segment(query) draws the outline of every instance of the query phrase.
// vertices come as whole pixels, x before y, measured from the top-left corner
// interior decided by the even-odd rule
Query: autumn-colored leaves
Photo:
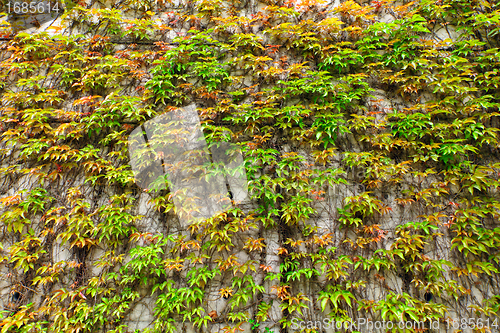
[[[147,1],[134,1],[138,17],[124,20],[120,8],[88,8],[76,6],[66,19],[89,32],[88,36],[64,36],[56,27],[53,38],[43,34],[21,34],[1,46],[0,173],[7,183],[0,188],[1,264],[9,264],[9,275],[26,296],[17,312],[3,319],[1,332],[67,332],[126,331],[128,310],[149,294],[154,305],[149,331],[174,332],[176,322],[190,322],[200,331],[215,323],[224,323],[224,332],[241,331],[250,320],[268,321],[273,305],[282,310],[281,327],[288,327],[293,317],[307,320],[315,307],[336,319],[356,316],[361,312],[374,318],[393,319],[406,313],[422,322],[444,317],[445,309],[461,311],[464,298],[478,315],[492,316],[499,312],[498,285],[475,288],[499,275],[498,194],[498,131],[499,83],[498,4],[492,1],[414,1],[401,5],[387,0],[364,3],[343,0],[337,8],[318,1],[268,1],[250,11],[246,3],[200,0],[175,9],[160,0],[156,9]],[[208,139],[236,142],[244,153],[253,207],[236,208],[181,231],[172,229],[174,205],[168,192],[154,198],[145,192],[153,215],[144,217],[128,161],[127,135],[134,128],[157,115],[196,101]],[[349,183],[363,184],[361,193],[339,193],[332,199],[328,188]],[[65,260],[53,256],[55,243],[65,246],[74,258]],[[214,297],[229,303],[225,311],[214,311],[205,304]],[[166,234],[146,230],[142,222],[152,218]],[[29,303],[31,289],[47,296],[41,304]],[[89,257],[102,251],[102,259],[89,270]],[[20,192],[25,176],[33,180],[32,188]],[[399,224],[394,230],[383,225],[390,217]],[[467,297],[476,288],[486,292],[480,298]],[[428,303],[423,294],[432,292],[434,300]],[[164,22],[154,21],[163,14]]]

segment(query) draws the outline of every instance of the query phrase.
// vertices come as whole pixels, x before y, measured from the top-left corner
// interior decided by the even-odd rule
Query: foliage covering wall
[[[500,5],[494,0],[436,0],[355,2],[222,0],[170,1],[125,0],[74,4],[56,21],[32,33],[3,29],[0,47],[0,261],[2,302],[0,332],[133,332],[131,314],[141,303],[151,307],[150,323],[141,328],[143,332],[202,331],[257,331],[290,332],[293,319],[375,320],[440,322],[442,332],[449,318],[490,319],[488,327],[472,329],[478,332],[498,331],[494,324],[500,309],[499,261],[500,233],[499,159]],[[242,147],[253,202],[184,229],[176,222],[176,211],[169,191],[154,195],[143,191],[134,184],[126,139],[133,129],[163,112],[196,103],[208,143],[228,140]],[[311,326],[303,331],[321,332]]]

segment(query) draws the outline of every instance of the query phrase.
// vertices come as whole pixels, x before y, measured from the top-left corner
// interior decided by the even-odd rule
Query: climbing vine
[[[500,94],[500,5],[493,0],[341,1],[169,1],[61,2],[66,9],[57,19],[25,32],[6,24],[16,18],[2,4],[0,62],[0,332],[162,332],[187,331],[322,332],[323,318],[350,324],[337,331],[362,332],[361,320],[423,323],[417,328],[395,326],[387,331],[442,331],[447,328],[487,332],[498,332],[500,304],[500,195],[499,114]],[[194,103],[209,147],[225,141],[235,144],[243,154],[250,200],[186,227],[180,223],[170,190],[146,191],[137,185],[130,164],[129,134],[148,120]],[[148,315],[137,315],[138,308],[147,308]]]

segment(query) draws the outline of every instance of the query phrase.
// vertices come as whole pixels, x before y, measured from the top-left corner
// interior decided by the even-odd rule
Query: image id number
[[[452,328],[455,329],[465,329],[469,328],[473,329],[492,328],[499,328],[498,319],[493,320],[488,319],[476,318],[462,318],[455,320],[446,319],[448,329]]]
[[[53,4],[49,2],[43,1],[44,2],[38,1],[33,1],[31,2],[17,2],[11,3],[10,1],[7,5],[7,12],[10,14],[22,15],[23,14],[47,14],[55,12],[59,13],[60,9],[58,1]]]

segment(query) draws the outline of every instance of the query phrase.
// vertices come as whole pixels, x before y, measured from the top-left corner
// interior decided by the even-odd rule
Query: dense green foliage
[[[126,0],[107,8],[97,2],[77,4],[63,15],[66,28],[54,25],[39,33],[0,31],[5,40],[0,46],[0,268],[11,292],[3,310],[0,332],[127,332],[129,310],[146,299],[153,303],[155,319],[144,332],[173,332],[177,323],[190,323],[200,332],[220,323],[226,333],[247,329],[264,332],[264,326],[289,330],[293,319],[314,320],[323,316],[337,320],[368,318],[375,320],[445,321],[453,313],[461,318],[496,319],[500,309],[500,196],[498,192],[500,172],[498,128],[500,95],[500,5],[494,0],[419,0],[401,3],[385,0],[362,4],[349,0],[336,7],[319,1],[263,1],[258,8],[255,1],[198,0],[186,2],[180,7],[166,1]],[[208,142],[232,141],[243,150],[254,208],[238,207],[183,230],[174,227],[176,218],[170,193],[155,195],[142,192],[134,183],[128,155],[127,137],[135,127],[162,113],[196,102]],[[139,197],[150,198],[159,227],[156,233],[144,225],[144,212],[139,213]],[[335,202],[328,189],[362,184],[363,191],[346,192]],[[208,303],[215,298],[228,303],[222,312],[214,312]],[[281,307],[281,321],[268,323],[273,304]],[[56,253],[66,247],[69,257],[61,260]],[[274,235],[279,249],[267,251]],[[274,254],[279,260],[279,268],[268,264]],[[395,218],[396,228],[383,227]]]

